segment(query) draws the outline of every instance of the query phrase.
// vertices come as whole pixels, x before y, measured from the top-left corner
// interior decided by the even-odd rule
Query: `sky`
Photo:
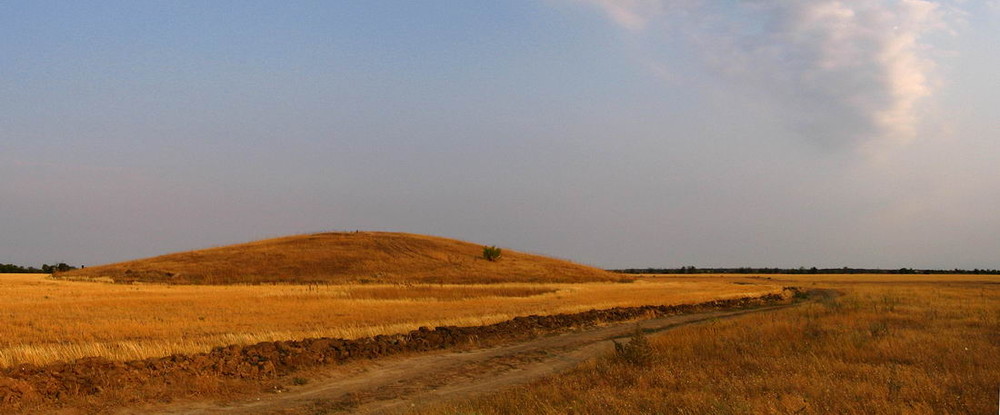
[[[797,1],[618,0],[452,1],[31,1],[0,2],[0,262],[33,265],[61,262],[92,265],[293,234],[358,229],[431,234],[547,255],[605,268],[703,266],[1000,268],[1000,1],[949,0]]]

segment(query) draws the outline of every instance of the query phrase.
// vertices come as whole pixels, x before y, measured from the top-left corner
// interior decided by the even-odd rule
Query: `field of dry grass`
[[[560,313],[625,306],[692,303],[781,291],[780,284],[736,284],[725,281],[668,281],[619,283],[549,284],[476,284],[454,285],[427,284],[395,285],[385,284],[200,286],[136,284],[132,285],[56,280],[43,275],[0,274],[0,367],[29,362],[37,364],[97,355],[122,360],[206,351],[215,346],[318,337],[356,338],[380,334],[404,332],[425,326],[490,324],[523,315]]]
[[[973,283],[977,282],[988,283],[1000,282],[1000,275],[943,274],[799,274],[634,274],[645,281],[718,281],[722,280],[733,281],[765,281],[803,285],[825,283],[844,284],[867,283],[889,283],[912,284],[939,283]]]
[[[162,256],[82,269],[60,274],[63,279],[102,279],[122,282],[137,281],[177,284],[242,284],[265,283],[416,283],[580,282],[613,281],[627,277],[599,269],[562,260],[504,249],[500,260],[495,262],[484,259],[482,245],[433,236],[383,232],[341,232],[292,236]]]
[[[611,354],[560,375],[471,401],[442,405],[418,411],[426,415],[463,413],[488,414],[634,414],[639,413],[732,414],[996,414],[1000,373],[1000,278],[993,276],[899,276],[781,276],[771,276],[773,280],[791,281],[800,286],[834,288],[844,295],[794,308],[687,327],[650,337],[654,359],[650,364],[634,365]],[[744,278],[711,276],[656,276],[653,281],[748,281]]]

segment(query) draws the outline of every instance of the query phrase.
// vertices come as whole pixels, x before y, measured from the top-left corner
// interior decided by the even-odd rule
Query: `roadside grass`
[[[406,284],[274,285],[196,286],[140,284],[129,285],[55,280],[44,275],[0,274],[0,345],[0,368],[24,363],[41,364],[97,356],[119,361],[208,351],[217,346],[320,337],[357,338],[410,331],[422,326],[475,325],[491,324],[524,315],[566,313],[623,306],[680,304],[781,292],[780,284],[739,285],[724,281],[549,284],[512,283],[494,284]]]
[[[1000,384],[1000,285],[993,283],[962,283],[954,281],[932,284],[916,284],[893,277],[892,283],[825,285],[842,291],[845,295],[787,309],[680,328],[648,338],[655,356],[648,365],[634,365],[613,352],[562,374],[469,401],[436,405],[415,411],[426,415],[449,414],[859,414],[984,414],[997,412],[997,388]],[[808,285],[814,284],[803,276],[798,282]]]

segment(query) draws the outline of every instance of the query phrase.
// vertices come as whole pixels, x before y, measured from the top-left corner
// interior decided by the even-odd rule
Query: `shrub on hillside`
[[[492,261],[496,261],[500,258],[502,254],[501,249],[494,246],[483,246],[483,257],[488,260],[492,262]]]

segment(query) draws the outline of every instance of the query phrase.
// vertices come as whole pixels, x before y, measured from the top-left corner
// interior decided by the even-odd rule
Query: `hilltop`
[[[622,276],[599,269],[562,260],[504,249],[501,260],[494,262],[483,259],[483,246],[458,240],[422,235],[382,232],[335,232],[292,236],[173,254],[81,269],[58,274],[57,278],[76,279],[98,279],[109,278],[117,282],[146,282],[176,284],[332,283],[457,283],[618,281]]]

